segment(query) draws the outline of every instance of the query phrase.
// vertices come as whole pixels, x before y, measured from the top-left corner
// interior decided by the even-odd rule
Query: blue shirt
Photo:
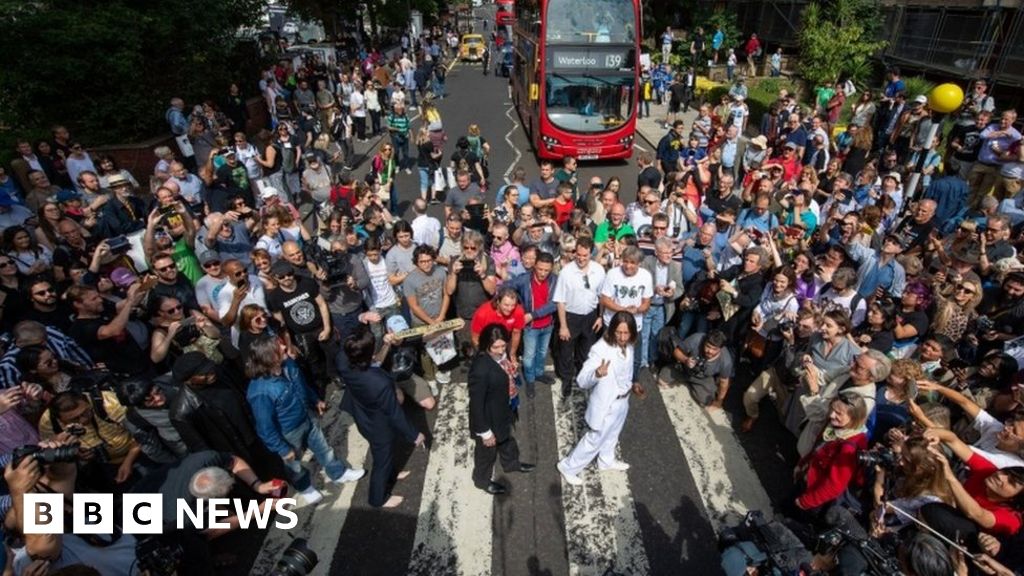
[[[720,29],[714,33],[712,40],[712,46],[714,50],[718,50],[722,45],[724,41],[724,34]]]
[[[881,287],[891,296],[895,298],[901,298],[906,284],[906,278],[904,268],[893,258],[883,265],[878,254],[872,249],[857,243],[850,243],[846,248],[852,260],[859,264],[858,275],[860,282],[857,291],[863,298],[867,298],[874,294],[877,288]]]
[[[734,140],[727,140],[723,142],[721,149],[721,154],[722,166],[725,168],[731,168],[735,165],[738,141]]]
[[[758,216],[752,208],[747,208],[742,210],[737,221],[737,226],[741,229],[753,228],[765,233],[767,233],[778,226],[778,218],[768,210],[763,215]]]
[[[887,82],[885,89],[885,97],[890,98],[894,98],[897,93],[905,91],[905,82],[901,79],[896,79],[898,80]]]

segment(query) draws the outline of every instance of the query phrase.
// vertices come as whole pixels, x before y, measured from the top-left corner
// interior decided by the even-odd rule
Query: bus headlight
[[[552,136],[543,135],[542,140],[548,150],[553,150],[555,146],[559,146],[561,145],[560,141],[555,138],[551,137]]]

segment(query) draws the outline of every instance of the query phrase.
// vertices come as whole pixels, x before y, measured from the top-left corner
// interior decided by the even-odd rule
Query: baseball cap
[[[289,274],[294,274],[295,272],[294,268],[291,263],[282,259],[278,259],[271,267],[271,273],[276,276],[281,276]]]
[[[928,100],[927,96],[923,95],[919,95],[914,98],[913,102],[917,104],[925,104],[929,101]]]
[[[265,200],[279,195],[278,189],[271,187],[264,187],[260,193],[260,198]]]
[[[56,199],[58,203],[64,203],[69,202],[73,200],[80,200],[81,196],[78,192],[70,190],[60,190],[56,195]]]
[[[221,261],[221,257],[218,251],[212,250],[207,250],[201,254],[198,258],[200,264],[205,265],[211,262]]]

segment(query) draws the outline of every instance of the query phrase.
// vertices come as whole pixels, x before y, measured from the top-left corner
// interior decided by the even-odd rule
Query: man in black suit
[[[407,476],[407,472],[394,474],[392,453],[395,436],[398,435],[419,447],[424,444],[425,436],[417,431],[407,420],[398,402],[393,377],[374,361],[387,355],[390,345],[390,335],[386,336],[378,357],[374,358],[375,338],[366,324],[361,324],[344,340],[342,352],[337,355],[336,362],[340,376],[346,384],[346,392],[339,407],[353,416],[360,434],[369,442],[373,464],[370,477],[369,504],[375,507],[393,508],[402,503],[404,497],[391,495],[391,490],[396,481]]]
[[[510,333],[502,324],[490,324],[483,329],[479,338],[479,351],[472,363],[468,376],[468,385],[470,400],[470,430],[477,441],[474,453],[473,479],[475,486],[493,495],[499,495],[507,492],[507,488],[492,479],[494,465],[499,454],[504,471],[530,473],[535,465],[520,462],[518,445],[511,432],[519,397],[510,397],[510,380],[516,369],[507,356]]]

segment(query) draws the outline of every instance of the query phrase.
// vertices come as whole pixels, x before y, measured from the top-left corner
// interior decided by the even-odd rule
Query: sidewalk
[[[668,112],[668,103],[660,105],[652,102],[650,107],[651,117],[645,116],[637,120],[636,127],[638,134],[650,144],[650,152],[656,153],[658,143],[668,130],[663,123]],[[688,112],[678,114],[676,118],[684,121],[686,128],[685,132],[688,136],[692,123],[699,113],[692,105]],[[645,144],[640,144],[641,148],[646,148]]]

